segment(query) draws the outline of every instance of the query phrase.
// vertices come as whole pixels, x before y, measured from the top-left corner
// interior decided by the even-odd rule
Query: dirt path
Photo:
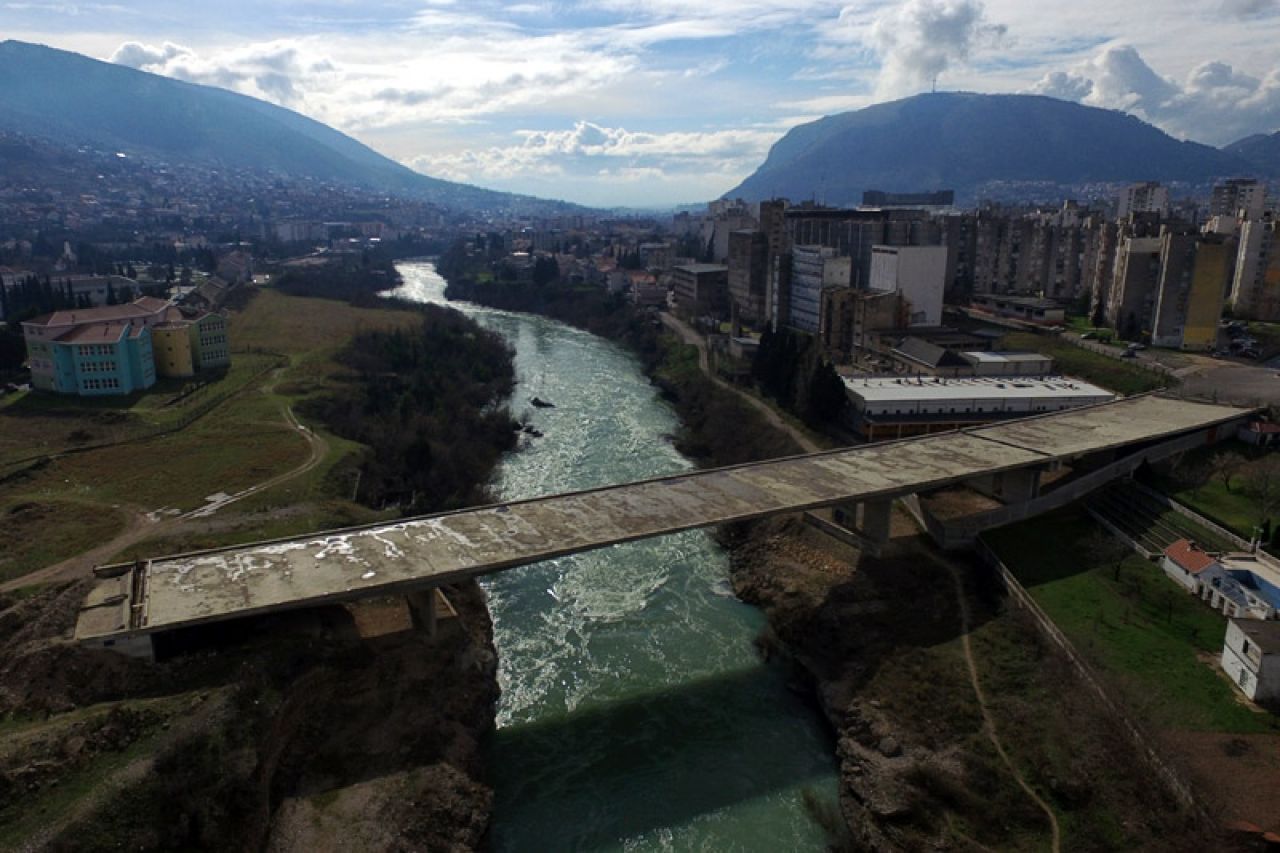
[[[132,760],[98,780],[84,796],[77,799],[66,812],[41,826],[37,832],[25,840],[19,849],[25,852],[46,849],[55,838],[68,827],[88,817],[120,792],[137,784],[153,772],[157,757],[170,750],[181,740],[208,726],[214,716],[226,712],[226,694],[219,693],[202,700],[193,713],[176,714],[169,718],[168,727],[156,737],[146,754]]]
[[[306,441],[310,451],[307,460],[297,467],[181,515],[161,520],[154,520],[138,507],[129,508],[130,519],[124,530],[107,542],[73,557],[0,584],[0,592],[34,584],[69,579],[82,575],[105,562],[115,555],[140,542],[176,532],[193,520],[207,518],[230,505],[250,496],[305,475],[321,463],[328,451],[327,441],[299,422],[288,404],[283,404],[282,413],[286,423]],[[267,394],[274,383],[274,379],[261,389]]]
[[[36,584],[68,579],[84,574],[121,551],[149,537],[157,528],[156,523],[151,521],[146,514],[137,508],[122,509],[129,514],[126,527],[111,540],[73,557],[1,583],[0,592]]]
[[[290,481],[307,473],[316,467],[324,458],[328,450],[327,442],[307,427],[299,422],[289,406],[285,404],[282,411],[287,424],[301,435],[307,443],[310,451],[308,459],[301,465],[294,469],[249,487],[231,495],[226,495],[203,506],[178,516],[178,520],[205,518],[234,503],[259,492]]]
[[[930,560],[945,568],[952,577],[960,610],[962,646],[971,681],[980,709],[986,734],[1006,767],[1022,789],[1046,816],[1051,828],[1052,836],[1051,848],[1054,853],[1061,853],[1061,833],[1059,823],[1051,807],[1036,793],[1013,763],[997,733],[994,718],[989,709],[977,670],[970,639],[972,622],[968,602],[960,573],[951,562],[931,553],[924,552]]]
[[[705,339],[681,320],[667,313],[662,313],[661,318],[664,325],[678,336],[684,343],[698,348],[700,367],[709,379],[721,387],[735,394],[761,413],[771,425],[789,435],[805,452],[814,453],[824,449],[804,433],[785,421],[772,406],[736,387],[714,374],[710,367],[709,355]]]

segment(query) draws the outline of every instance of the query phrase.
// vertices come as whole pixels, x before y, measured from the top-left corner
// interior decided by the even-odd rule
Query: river
[[[482,581],[493,618],[501,692],[489,774],[497,789],[492,844],[506,851],[618,850],[793,851],[823,850],[825,839],[805,804],[806,796],[834,805],[837,787],[832,742],[815,710],[787,688],[785,668],[763,663],[752,642],[764,628],[763,614],[733,597],[726,554],[702,531],[622,545],[496,574]],[[513,414],[527,413],[543,435],[504,457],[494,487],[503,499],[512,500],[663,475],[693,467],[668,440],[679,425],[673,412],[655,393],[634,357],[613,343],[546,318],[449,302],[455,308],[502,335],[514,348],[518,384],[512,400]],[[403,284],[392,295],[416,301],[445,304],[444,282],[430,262],[400,263]],[[555,403],[555,408],[532,408],[533,396]]]

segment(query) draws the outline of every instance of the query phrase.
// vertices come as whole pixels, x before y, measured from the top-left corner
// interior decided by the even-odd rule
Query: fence
[[[1091,667],[1016,578],[993,550],[979,537],[975,543],[975,551],[982,560],[997,573],[1012,601],[1030,615],[1043,636],[1056,646],[1065,656],[1081,680],[1100,700],[1106,709],[1114,715],[1141,755],[1182,804],[1193,811],[1202,819],[1209,820],[1208,812],[1195,795],[1194,788],[1183,776],[1164,760],[1152,745],[1150,739],[1123,709],[1111,698]]]
[[[1248,551],[1252,550],[1252,543],[1239,536],[1233,532],[1164,494],[1136,481],[1134,485],[1145,494],[1157,502],[1179,514],[1192,520],[1243,550]],[[1271,563],[1277,562],[1267,554],[1264,558]],[[1259,549],[1259,557],[1264,556]]]
[[[9,463],[14,468],[0,476],[0,485],[41,467],[58,458],[105,448],[147,441],[183,430],[233,396],[240,393],[269,372],[287,364],[288,355],[259,351],[259,354],[274,356],[273,360],[251,375],[240,385],[220,392],[200,402],[171,422],[144,430],[125,439],[86,444],[50,453],[36,455],[15,460]]]
[[[1076,336],[1062,335],[1059,340],[1064,340],[1080,348],[1106,356],[1123,362],[1139,369],[1177,379],[1177,370],[1152,359],[1138,358],[1124,358],[1122,354],[1124,350],[1115,347],[1089,341],[1083,340]]]

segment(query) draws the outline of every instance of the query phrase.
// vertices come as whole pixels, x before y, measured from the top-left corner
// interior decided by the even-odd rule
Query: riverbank
[[[676,438],[676,449],[705,467],[716,467],[798,454],[805,449],[789,435],[773,427],[763,413],[732,391],[720,386],[701,369],[699,349],[664,331],[656,318],[633,308],[623,297],[605,293],[601,288],[546,285],[536,288],[525,285],[477,282],[465,279],[447,279],[446,297],[498,309],[530,313],[548,317],[623,345],[639,359],[646,374],[676,411],[682,426]]]

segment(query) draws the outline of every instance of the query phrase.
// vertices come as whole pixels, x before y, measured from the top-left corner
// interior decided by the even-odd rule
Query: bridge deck
[[[486,573],[631,540],[734,521],[852,501],[904,495],[987,474],[1170,437],[1241,419],[1249,410],[1146,396],[969,430],[721,469],[691,472],[659,479],[273,542],[153,560],[137,580],[109,579],[92,596],[77,625],[77,639],[92,639],[118,634],[141,634],[273,610],[388,594]]]

